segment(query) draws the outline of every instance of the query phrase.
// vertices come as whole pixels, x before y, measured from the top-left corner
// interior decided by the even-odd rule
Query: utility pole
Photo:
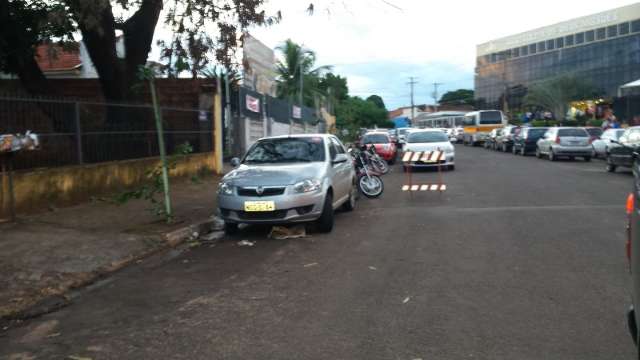
[[[299,69],[300,79],[300,92],[299,97],[300,115],[300,119],[303,123],[304,133],[308,132],[307,131],[307,125],[304,119],[303,114],[303,109],[304,105],[303,102],[304,80],[304,69],[302,65],[303,57],[303,48],[304,44],[301,44],[299,50],[298,64]]]
[[[414,86],[419,82],[417,82],[415,77],[409,77],[410,81],[406,84],[409,84],[410,85],[411,93],[411,112],[412,114],[411,121],[413,121],[415,117],[415,113],[414,94]]]
[[[437,111],[438,103],[438,97],[439,93],[438,92],[438,88],[444,83],[439,83],[435,82],[434,84],[433,82],[434,90],[432,94],[432,98],[434,99],[434,104]]]

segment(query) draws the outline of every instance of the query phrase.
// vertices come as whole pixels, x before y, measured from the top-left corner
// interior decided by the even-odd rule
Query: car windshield
[[[615,130],[615,132],[613,132],[612,137],[617,140],[624,134],[625,130],[623,129],[618,129],[620,130]]]
[[[572,128],[574,129],[562,129],[558,130],[558,136],[561,137],[589,137],[589,135],[586,130],[577,128]]]
[[[302,137],[298,138],[289,138],[267,139],[259,141],[250,149],[245,157],[244,162],[248,164],[269,163],[285,163],[308,162],[321,162],[325,160],[325,152],[324,141],[322,137]]]
[[[600,128],[587,128],[586,130],[589,134],[590,136],[599,137],[603,134],[603,130]]]
[[[425,143],[444,142],[448,141],[448,137],[445,133],[437,131],[427,131],[425,132],[417,132],[409,134],[407,142],[412,143]]]
[[[487,111],[485,112],[481,112],[480,115],[480,125],[501,124],[502,122],[502,113],[499,111]]]
[[[529,128],[527,132],[527,136],[531,138],[541,137],[546,133],[547,129],[548,128]]]
[[[406,135],[407,131],[409,130],[407,129],[399,129],[398,132],[400,135]]]
[[[365,144],[387,144],[389,143],[389,139],[387,135],[381,134],[369,134],[364,136],[362,142]]]

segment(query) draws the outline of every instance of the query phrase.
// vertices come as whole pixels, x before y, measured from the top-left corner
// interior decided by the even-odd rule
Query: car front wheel
[[[332,231],[334,223],[333,197],[331,193],[327,193],[323,207],[322,213],[320,217],[317,221],[317,226],[319,231],[324,233],[328,233]]]
[[[224,226],[224,230],[225,234],[229,235],[233,235],[237,233],[238,233],[239,227],[237,223],[235,223],[225,222]]]
[[[613,164],[610,157],[607,157],[606,161],[607,165],[606,166],[606,171],[612,173],[616,171],[616,165]]]

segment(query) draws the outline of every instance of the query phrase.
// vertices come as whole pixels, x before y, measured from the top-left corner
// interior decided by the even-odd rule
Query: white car
[[[432,167],[440,165],[450,170],[455,170],[455,148],[451,143],[446,133],[438,129],[425,129],[423,130],[414,130],[408,133],[404,150],[404,152],[425,152],[440,151],[444,152],[443,157],[439,164],[435,163],[425,163],[420,161],[410,164],[410,166],[417,167]]]
[[[606,158],[608,151],[610,147],[615,146],[612,142],[612,140],[618,141],[626,129],[608,129],[603,133],[599,139],[593,141],[592,145],[594,149],[593,157],[595,158],[599,157]]]

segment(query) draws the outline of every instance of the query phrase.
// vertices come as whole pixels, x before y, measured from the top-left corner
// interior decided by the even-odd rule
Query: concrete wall
[[[159,158],[142,159],[112,162],[88,165],[41,169],[30,171],[19,171],[14,174],[14,185],[16,208],[18,214],[32,213],[46,210],[51,206],[59,207],[72,205],[88,201],[93,197],[104,196],[135,187],[147,181],[146,173],[160,164]],[[178,163],[177,168],[170,173],[172,177],[191,176],[201,172],[214,172],[214,156],[212,152],[190,155]],[[8,209],[9,200],[7,180],[0,177],[0,219],[8,217]]]

